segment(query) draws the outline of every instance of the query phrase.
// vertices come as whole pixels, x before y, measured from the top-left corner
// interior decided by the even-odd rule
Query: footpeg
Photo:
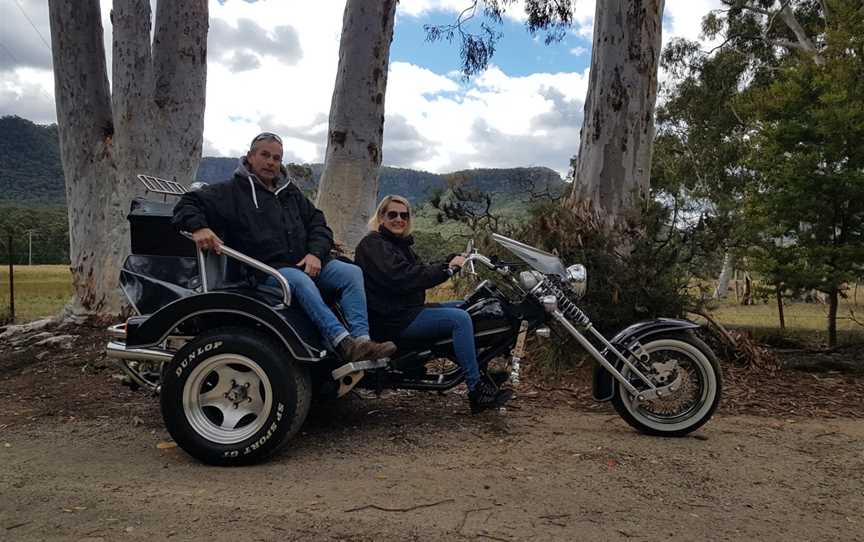
[[[386,367],[389,362],[389,357],[376,360],[369,360],[347,363],[335,369],[331,373],[331,375],[334,380],[338,380],[347,375],[355,372],[382,368]]]
[[[337,397],[341,397],[351,391],[363,377],[366,370],[378,369],[386,367],[389,361],[389,357],[376,360],[369,360],[347,363],[330,372],[333,379],[339,382],[339,387],[337,391]]]

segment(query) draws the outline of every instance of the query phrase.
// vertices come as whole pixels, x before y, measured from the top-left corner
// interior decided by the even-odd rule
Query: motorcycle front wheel
[[[682,335],[660,336],[652,338],[642,345],[649,358],[639,364],[644,375],[653,380],[656,386],[662,386],[681,377],[677,390],[664,397],[649,401],[640,401],[616,381],[612,403],[619,415],[630,425],[642,433],[659,436],[678,437],[686,435],[700,427],[710,419],[719,404],[722,386],[721,371],[717,360],[710,347],[693,335]],[[626,366],[621,369],[622,374],[638,387],[640,383]]]

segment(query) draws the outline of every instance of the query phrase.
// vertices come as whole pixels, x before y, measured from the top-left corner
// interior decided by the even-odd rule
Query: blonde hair
[[[381,201],[377,207],[375,213],[368,222],[368,226],[371,231],[378,231],[381,224],[381,219],[386,213],[388,205],[393,202],[401,204],[405,206],[409,213],[409,218],[407,222],[407,226],[403,235],[407,236],[411,233],[413,224],[413,213],[410,202],[404,197],[397,195],[386,195]]]

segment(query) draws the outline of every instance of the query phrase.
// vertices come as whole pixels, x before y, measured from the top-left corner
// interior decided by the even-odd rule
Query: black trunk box
[[[196,256],[194,243],[177,232],[171,222],[175,202],[170,201],[162,202],[150,200],[142,197],[133,199],[128,217],[130,224],[132,254],[170,256]]]

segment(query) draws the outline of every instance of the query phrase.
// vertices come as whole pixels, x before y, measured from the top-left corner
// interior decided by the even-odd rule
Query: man
[[[324,337],[347,362],[388,357],[397,349],[392,342],[378,343],[370,340],[365,293],[362,273],[359,267],[330,258],[333,236],[322,212],[295,186],[287,181],[282,163],[283,149],[281,139],[275,134],[264,132],[255,137],[246,156],[242,157],[231,181],[212,185],[183,195],[174,210],[173,223],[178,230],[191,232],[194,241],[199,248],[219,252],[224,238],[228,245],[277,269],[289,282],[293,295]],[[337,293],[350,330],[345,328],[323,301],[320,291]]]

